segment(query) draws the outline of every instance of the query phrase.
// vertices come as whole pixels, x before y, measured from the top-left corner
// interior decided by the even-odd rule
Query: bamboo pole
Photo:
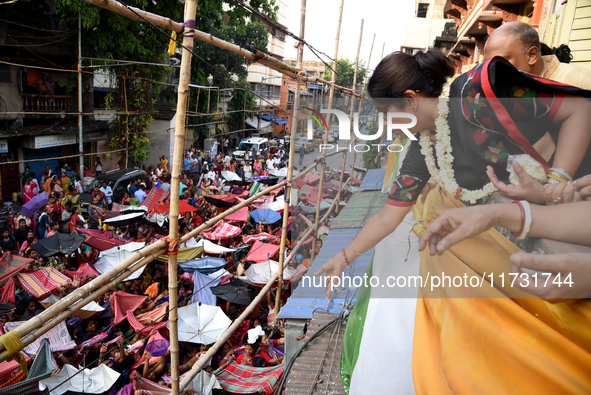
[[[230,51],[253,61],[259,62],[263,65],[287,75],[292,78],[295,78],[299,71],[297,68],[286,64],[268,55],[261,51],[249,51],[239,46],[220,39],[202,31],[195,30],[195,38],[199,40],[213,45],[221,49]],[[183,28],[181,23],[176,22],[164,17],[144,11],[134,7],[129,7],[129,9],[121,4],[110,0],[83,0],[86,2],[122,15],[136,21],[145,22],[142,17],[155,25],[163,28],[167,30],[172,30],[178,33],[182,33]],[[302,82],[316,82],[329,83],[321,78],[302,76]],[[349,94],[353,93],[350,89],[339,86],[335,86]]]
[[[338,53],[343,10],[344,0],[341,0],[340,7],[335,44],[333,67],[331,78],[329,96],[328,109],[332,109],[332,105],[333,101],[336,75],[338,64]],[[314,227],[314,233],[311,250],[310,262],[313,262],[314,259],[317,234],[319,228],[320,206],[322,199],[322,190],[324,182],[326,164],[324,160],[321,164],[320,177],[318,188],[318,194]],[[329,112],[327,122],[328,127],[325,131],[323,139],[323,154],[326,153],[328,142],[328,134],[331,123],[331,115]]]
[[[50,319],[66,310],[70,306],[83,298],[108,282],[113,278],[139,260],[153,253],[160,255],[164,253],[164,248],[166,244],[162,239],[138,251],[136,251],[113,268],[107,271],[82,287],[72,292],[62,299],[15,329],[21,338],[25,335],[42,326],[47,324]],[[0,342],[0,351],[5,349],[4,345]],[[58,324],[54,323],[50,328]]]
[[[178,312],[177,308],[178,297],[177,260],[179,234],[178,230],[180,180],[183,167],[184,148],[186,131],[186,112],[188,101],[192,54],[189,50],[193,48],[194,42],[192,30],[188,30],[183,37],[183,47],[177,101],[177,114],[175,128],[175,135],[171,181],[171,196],[169,218],[168,275],[169,303],[170,354],[171,358],[171,365],[172,395],[179,395],[179,355],[178,332]],[[197,0],[188,0],[185,4],[184,21],[195,20]],[[209,99],[208,95],[208,113],[209,111]]]
[[[78,302],[74,304],[58,315],[51,318],[48,323],[24,336],[21,340],[25,347],[33,342],[39,337],[46,333],[63,320],[70,318],[76,312],[80,310],[89,303],[93,301],[98,297],[111,289],[130,275],[137,270],[138,270],[150,263],[161,254],[154,253],[138,261],[138,262],[122,272],[112,280],[94,292],[89,294]],[[0,362],[4,361],[5,359],[4,355],[0,354]],[[50,325],[50,323],[55,323],[54,325]]]
[[[292,117],[292,124],[290,136],[290,146],[288,162],[287,179],[286,177],[287,186],[285,190],[283,216],[282,231],[279,255],[278,279],[275,304],[273,326],[277,323],[279,311],[281,305],[280,303],[283,284],[283,273],[285,249],[291,193],[291,185],[293,172],[295,152],[295,144],[297,132],[298,121],[298,114],[300,102],[301,82],[300,75],[297,75],[296,81],[294,101]],[[301,0],[300,33],[299,37],[304,38],[305,30],[306,6],[306,0]],[[302,68],[304,44],[300,42],[298,47],[297,66],[298,70]]]
[[[374,34],[370,51],[368,62],[366,69],[366,73],[364,77],[364,80],[362,90],[362,95],[365,91],[365,89],[368,78],[368,75],[371,58],[376,35]],[[353,177],[353,174],[355,163],[356,152],[353,148],[353,161],[351,167],[351,177]],[[358,112],[360,115],[363,102],[363,101],[364,100],[360,99],[358,107]],[[355,134],[354,146],[356,145],[357,141],[357,137]]]
[[[252,312],[279,277],[279,270],[271,277],[255,298],[247,307],[243,312],[210,348],[192,367],[180,384],[180,391],[184,390],[187,386],[199,372],[203,367],[217,352],[239,326]],[[304,243],[303,242],[312,232],[314,228],[309,228],[300,239],[302,241],[295,246],[283,264],[285,266],[287,262],[290,262]],[[338,200],[339,199],[335,199],[321,220],[323,221],[327,219]],[[337,196],[342,191],[339,190]],[[348,179],[345,185],[349,183]]]
[[[357,83],[357,78],[359,63],[359,56],[361,47],[363,32],[364,21],[362,18],[361,25],[360,34],[357,52],[356,57],[354,74],[353,85],[353,89],[356,89]],[[343,160],[341,168],[341,172],[339,184],[339,189],[340,191],[343,182],[345,171],[346,161],[348,149],[345,149],[343,155]],[[354,104],[355,102],[354,97],[351,97],[351,101],[349,119],[351,120],[350,129],[353,129],[353,122]],[[355,156],[353,156],[353,164],[355,159]],[[349,141],[347,141],[347,145],[349,145]],[[354,147],[352,151],[355,151]],[[351,175],[352,178],[352,172]]]
[[[152,254],[156,257],[166,253],[166,241],[160,240],[135,252],[112,269],[110,269],[82,287],[72,292],[65,297],[22,325],[15,329],[21,338],[44,325],[48,330],[56,326],[59,322],[55,322],[52,318],[70,308],[74,303],[78,302],[86,296],[92,293],[97,296],[96,290],[110,281],[115,277],[141,259]],[[264,189],[243,202],[236,205],[217,216],[204,223],[192,231],[181,237],[179,243],[181,244],[200,234],[204,230],[210,228],[222,219],[253,202],[257,199],[268,194],[273,190],[286,186],[286,182],[282,182],[271,187]],[[314,163],[292,179],[294,180],[299,179],[312,170],[317,167],[318,163]],[[336,151],[321,158],[328,158],[341,152]],[[0,352],[6,349],[0,339]]]

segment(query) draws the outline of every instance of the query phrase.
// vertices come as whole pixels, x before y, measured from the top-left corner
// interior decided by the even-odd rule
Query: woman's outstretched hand
[[[544,189],[542,184],[534,179],[528,174],[523,169],[517,162],[513,162],[513,168],[520,181],[519,185],[506,184],[499,180],[491,166],[487,166],[487,170],[486,172],[493,185],[500,191],[505,193],[511,198],[521,200],[526,200],[533,203],[541,204],[545,204]]]
[[[314,275],[319,276],[325,273],[326,275],[326,280],[324,289],[326,293],[326,300],[330,300],[330,296],[332,292],[333,288],[333,284],[338,285],[339,284],[336,279],[340,277],[347,265],[347,264],[341,251],[335,256],[325,263]]]
[[[454,245],[461,241],[475,236],[490,229],[493,225],[495,218],[487,206],[475,206],[473,207],[449,209],[431,223],[426,229],[425,233],[421,237],[419,243],[419,251],[424,251],[428,242],[430,255],[441,254]]]

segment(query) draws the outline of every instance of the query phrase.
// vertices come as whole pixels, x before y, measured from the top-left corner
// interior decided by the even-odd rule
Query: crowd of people
[[[0,203],[1,248],[3,252],[31,259],[22,273],[49,268],[67,277],[54,291],[55,296],[62,298],[100,273],[93,266],[102,256],[101,251],[88,239],[97,238],[124,244],[133,242],[147,245],[169,235],[168,221],[157,221],[151,215],[170,203],[171,175],[168,159],[163,156],[156,168],[147,170],[150,179],[131,179],[121,200],[115,202],[112,189],[105,183],[95,186],[85,215],[81,214],[80,192],[85,187],[65,162],[55,172],[48,168],[44,172],[41,187],[27,167],[22,175],[24,186],[23,207],[41,191],[47,192],[48,199],[33,216],[20,214],[18,205]],[[105,310],[88,318],[72,318],[67,321],[68,333],[77,346],[52,353],[59,367],[66,364],[89,368],[104,364],[122,374],[114,388],[118,391],[133,380],[141,378],[165,386],[171,386],[170,352],[156,358],[144,349],[151,340],[169,337],[167,328],[156,324],[167,320],[168,298],[168,268],[166,262],[154,261],[147,266],[140,278],[117,284],[117,291],[98,296],[95,302]],[[201,150],[189,150],[185,156],[179,191],[181,202],[190,208],[181,211],[179,233],[182,237],[233,205],[266,188],[271,188],[286,175],[285,152],[281,147],[274,152],[251,152],[243,162],[228,154],[210,155]],[[264,259],[277,260],[282,230],[283,188],[276,188],[272,193],[247,206],[248,214],[242,218],[220,221],[239,230],[230,237],[211,238],[216,245],[233,252],[215,254],[204,252],[202,256],[212,256],[225,259],[224,271],[216,273],[222,285],[236,276],[243,280],[250,266],[259,262],[247,260],[257,241],[264,241],[265,247],[276,246],[275,250]],[[251,367],[279,366],[283,363],[284,326],[281,319],[276,321],[274,311],[275,291],[270,291],[222,348],[205,366],[210,373],[230,362]],[[288,266],[298,273],[291,281],[297,281],[308,269],[312,238],[300,240],[314,218],[317,195],[310,196],[311,190],[317,189],[318,175],[297,182],[306,189],[290,207],[285,255],[289,255],[295,245],[300,244],[300,249]],[[0,317],[2,324],[25,321],[45,310],[43,304],[47,295],[33,295],[18,275],[1,289],[2,302],[15,305],[10,312]],[[86,239],[73,253],[42,255],[35,244],[47,241],[57,234],[82,235]],[[195,297],[204,286],[201,282],[196,284],[192,272],[178,267],[179,307],[201,300]],[[184,374],[209,349],[210,344],[182,343],[180,349],[180,374]],[[145,207],[146,215],[136,222],[121,226],[111,226],[105,220],[133,207]],[[218,298],[214,304],[221,307],[230,320],[236,320],[245,306]],[[118,292],[122,295],[146,296],[141,303],[124,312],[116,302]],[[334,198],[338,187],[336,174],[331,173],[322,192],[322,198]],[[277,212],[278,220],[257,222],[251,214],[259,209]],[[180,245],[181,251],[197,246],[198,236]],[[288,280],[280,296],[282,306],[291,293]],[[352,194],[345,190],[339,200],[346,202]],[[328,229],[336,214],[332,214],[323,225]],[[118,313],[134,315],[118,321]],[[217,224],[201,233],[215,232]],[[255,290],[265,284],[247,284]],[[150,201],[151,194],[159,196],[160,200]],[[316,245],[316,254],[322,246],[321,239]],[[135,319],[145,324],[138,330]],[[217,201],[230,203],[220,205]]]

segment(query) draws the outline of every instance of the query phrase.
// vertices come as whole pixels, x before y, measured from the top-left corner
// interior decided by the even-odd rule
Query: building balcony
[[[68,112],[72,111],[72,102],[73,96],[57,95],[26,94],[25,94],[21,94],[23,101],[24,112],[56,112],[54,113]]]

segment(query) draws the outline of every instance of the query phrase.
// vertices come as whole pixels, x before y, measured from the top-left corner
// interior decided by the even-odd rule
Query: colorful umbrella
[[[25,216],[29,216],[33,215],[42,207],[47,203],[49,196],[47,192],[43,192],[35,196],[21,207],[20,213]]]
[[[252,219],[257,223],[267,224],[271,224],[276,222],[282,218],[281,214],[269,209],[255,209],[250,214]]]
[[[201,258],[179,263],[179,265],[183,270],[188,271],[194,271],[196,270],[204,274],[210,274],[215,272],[227,264],[227,262],[224,258],[211,257],[207,257]]]

